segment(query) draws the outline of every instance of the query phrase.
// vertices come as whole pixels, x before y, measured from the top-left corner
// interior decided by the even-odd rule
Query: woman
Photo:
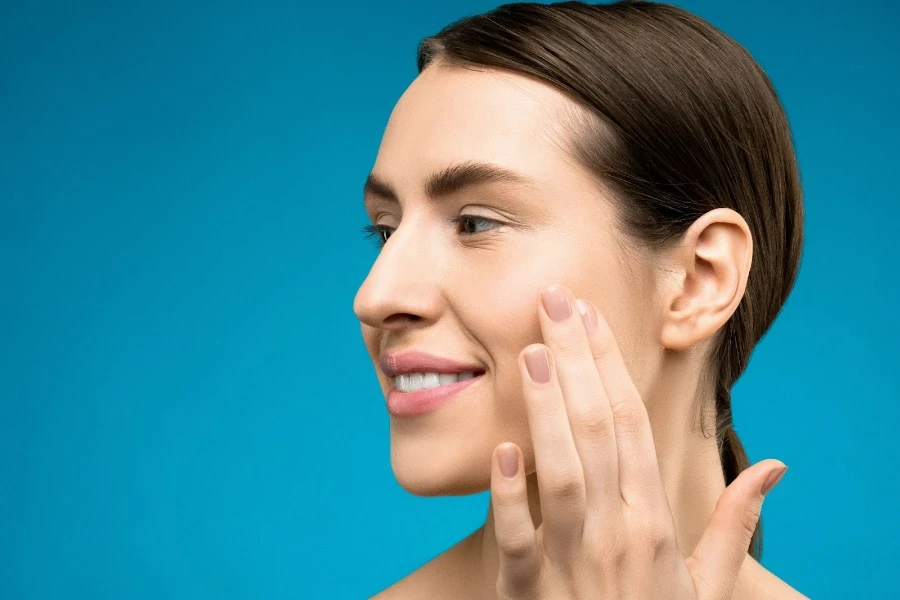
[[[425,496],[492,492],[487,519],[482,528],[375,598],[795,598],[804,597],[761,566],[759,514],[763,498],[787,468],[774,458],[750,466],[731,421],[730,390],[791,291],[801,259],[803,207],[797,167],[787,118],[765,73],[739,44],[699,18],[671,5],[635,2],[599,5],[566,2],[549,5],[512,3],[450,25],[419,45],[419,75],[394,107],[365,190],[365,207],[382,250],[353,302],[390,411],[391,459],[395,476],[406,491]]]

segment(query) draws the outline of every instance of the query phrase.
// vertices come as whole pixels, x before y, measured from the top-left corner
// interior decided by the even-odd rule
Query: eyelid
[[[507,225],[507,222],[481,215],[464,213],[449,219],[452,223],[459,223],[464,221],[467,219],[477,219],[489,222],[498,226]],[[389,230],[393,233],[397,228],[386,225],[377,224],[375,225],[369,226],[369,229],[374,228],[381,230]],[[471,233],[465,235],[477,235]],[[482,234],[487,232],[478,232]]]
[[[478,219],[492,223],[497,226],[488,230],[472,233],[467,233],[461,234],[469,237],[481,234],[489,234],[494,232],[501,227],[507,225],[507,222],[492,218],[474,214],[462,214],[450,219],[451,222],[458,223],[465,221],[467,219]],[[376,244],[379,248],[383,248],[386,243],[381,236],[386,231],[393,234],[397,228],[379,224],[367,224],[362,229],[366,237],[375,238]]]
[[[498,225],[505,225],[506,223],[492,218],[474,214],[462,214],[457,216],[450,219],[451,222],[458,223],[464,222],[467,219],[477,219],[489,222]],[[465,234],[468,235],[477,235],[475,234]],[[481,233],[487,233],[486,231],[484,232],[478,232]]]

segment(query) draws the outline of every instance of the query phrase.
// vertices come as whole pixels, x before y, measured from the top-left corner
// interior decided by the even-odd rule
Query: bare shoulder
[[[436,597],[435,592],[438,587],[435,583],[435,575],[440,573],[439,556],[372,597],[370,600],[410,600],[420,598],[429,598]]]
[[[414,600],[426,598],[430,600],[457,600],[461,597],[467,597],[461,589],[459,584],[466,579],[460,576],[462,559],[461,550],[470,538],[466,538],[426,563],[414,571],[384,590],[373,596],[369,600]]]
[[[802,594],[763,566],[752,557],[748,555],[742,566],[737,584],[734,591],[733,600],[767,599],[776,600],[809,600],[807,596]]]

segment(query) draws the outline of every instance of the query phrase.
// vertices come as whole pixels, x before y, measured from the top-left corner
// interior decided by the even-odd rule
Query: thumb
[[[700,599],[730,598],[739,571],[747,554],[750,542],[759,520],[764,497],[780,480],[788,468],[783,462],[773,459],[768,459],[759,462],[741,472],[720,496],[709,523],[693,553],[686,561],[692,576]]]

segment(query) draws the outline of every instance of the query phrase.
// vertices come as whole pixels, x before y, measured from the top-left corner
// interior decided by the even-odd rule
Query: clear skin
[[[402,488],[421,496],[472,494],[491,489],[491,502],[484,526],[374,598],[625,598],[804,598],[745,552],[762,500],[761,485],[783,463],[765,459],[744,472],[727,490],[714,438],[700,432],[701,405],[713,402],[713,391],[700,385],[701,360],[715,334],[733,314],[745,290],[752,257],[752,239],[744,218],[729,209],[715,209],[694,222],[675,249],[663,252],[632,247],[617,228],[611,196],[565,151],[563,119],[577,109],[564,95],[542,82],[498,70],[462,68],[435,62],[414,80],[392,111],[372,170],[395,190],[400,202],[366,193],[366,210],[372,223],[393,228],[353,302],[363,337],[385,396],[393,383],[376,365],[380,353],[414,348],[482,365],[486,375],[435,411],[414,417],[390,417],[391,465]],[[532,183],[502,181],[471,185],[439,199],[426,197],[424,183],[435,171],[466,161],[485,161],[526,175]],[[547,348],[552,381],[542,385],[530,381],[524,353],[533,348]],[[547,314],[541,295],[555,284],[564,291],[572,311],[569,319],[557,324]],[[516,451],[518,474],[509,480],[500,473],[498,446]],[[584,299],[597,313],[598,329],[589,335],[575,300]],[[470,214],[463,224],[449,219]]]

